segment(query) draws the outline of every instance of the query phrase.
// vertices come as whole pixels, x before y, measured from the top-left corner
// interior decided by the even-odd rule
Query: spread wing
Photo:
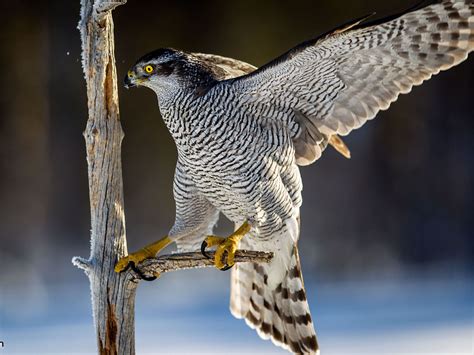
[[[330,139],[334,134],[347,135],[353,130],[362,126],[366,121],[374,118],[379,111],[387,109],[401,94],[410,92],[414,85],[420,85],[424,80],[463,61],[474,48],[474,6],[472,0],[437,1],[426,7],[383,20],[362,25],[357,21],[316,39],[305,42],[252,73],[220,83],[232,86],[244,108],[259,117],[283,120],[292,132],[298,165],[307,165],[319,158],[323,149],[320,144],[322,139]]]
[[[217,80],[226,80],[249,74],[257,70],[257,67],[245,62],[235,59],[214,54],[196,53],[192,53],[192,55],[208,65],[209,67],[213,68],[214,74]],[[330,137],[321,137],[317,144],[317,149],[321,151],[325,149],[328,143],[341,154],[347,158],[350,158],[350,151],[339,136],[334,135]]]

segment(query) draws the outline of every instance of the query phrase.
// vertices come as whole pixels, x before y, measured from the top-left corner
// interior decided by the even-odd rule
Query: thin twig
[[[90,271],[91,265],[90,261],[87,259],[80,257],[76,256],[72,258],[72,263],[77,267],[83,270],[87,273]]]

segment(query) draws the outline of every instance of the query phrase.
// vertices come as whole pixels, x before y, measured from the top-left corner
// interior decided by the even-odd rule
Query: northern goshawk
[[[137,263],[156,254],[171,242],[175,242],[181,252],[216,246],[215,267],[225,270],[233,266],[236,248],[275,252],[271,264],[238,264],[232,270],[230,309],[233,315],[246,321],[262,337],[297,354],[316,354],[319,349],[305,293],[297,247],[300,230],[300,214],[302,183],[298,166],[311,164],[317,160],[328,145],[334,146],[339,152],[348,157],[349,151],[339,136],[345,136],[390,106],[398,97],[438,73],[462,62],[474,48],[474,6],[472,0],[450,0],[446,1],[431,1],[429,5],[378,21],[365,22],[366,18],[360,19],[299,45],[260,68],[237,60],[214,55],[190,53],[172,49],[160,49],[141,57],[130,70],[125,80],[126,87],[146,86],[157,94],[161,114],[177,146],[178,156],[174,184],[176,222],[166,237],[120,260],[115,271],[122,271],[131,263]],[[212,232],[220,211],[239,227],[227,238],[213,237]]]

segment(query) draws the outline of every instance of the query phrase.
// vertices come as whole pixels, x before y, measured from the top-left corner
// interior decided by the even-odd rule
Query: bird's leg
[[[136,266],[141,262],[146,259],[155,257],[157,253],[158,253],[172,242],[171,238],[167,236],[155,242],[144,247],[138,251],[130,254],[124,257],[119,260],[114,268],[115,272],[121,272],[126,270],[129,265]],[[157,277],[160,275],[154,275]]]
[[[248,222],[244,222],[241,227],[240,227],[233,233],[229,237],[225,238],[214,236],[209,236],[205,238],[201,246],[201,251],[203,255],[209,258],[205,251],[207,247],[213,246],[217,245],[216,251],[214,259],[214,265],[219,269],[224,271],[230,269],[234,264],[234,256],[240,241],[250,230],[251,226]],[[227,253],[226,262],[222,261],[225,254]]]

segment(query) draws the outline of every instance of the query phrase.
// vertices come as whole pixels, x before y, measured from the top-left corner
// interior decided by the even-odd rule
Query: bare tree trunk
[[[79,26],[82,42],[82,58],[87,90],[89,118],[84,133],[87,155],[91,216],[91,253],[88,260],[76,258],[74,262],[85,270],[90,280],[94,321],[97,334],[98,349],[100,354],[135,354],[134,336],[134,302],[137,283],[133,281],[128,273],[118,274],[114,272],[114,266],[118,258],[123,256],[127,253],[121,165],[121,145],[123,133],[120,123],[114,50],[113,23],[111,10],[127,1],[81,0],[81,19]]]
[[[121,273],[114,273],[114,267],[118,259],[127,255],[121,162],[121,145],[123,134],[119,118],[116,69],[115,67],[112,10],[127,1],[81,0],[81,18],[79,29],[81,33],[83,66],[87,88],[89,118],[84,132],[87,154],[91,218],[91,251],[89,259],[74,257],[72,262],[87,273],[90,282],[93,313],[99,354],[135,354],[134,306],[136,290],[140,278],[151,279],[147,274],[152,275],[180,269],[212,266],[212,261],[205,258],[198,252],[169,255],[145,261],[131,270]],[[273,254],[251,251],[237,251],[235,262],[269,262]]]

